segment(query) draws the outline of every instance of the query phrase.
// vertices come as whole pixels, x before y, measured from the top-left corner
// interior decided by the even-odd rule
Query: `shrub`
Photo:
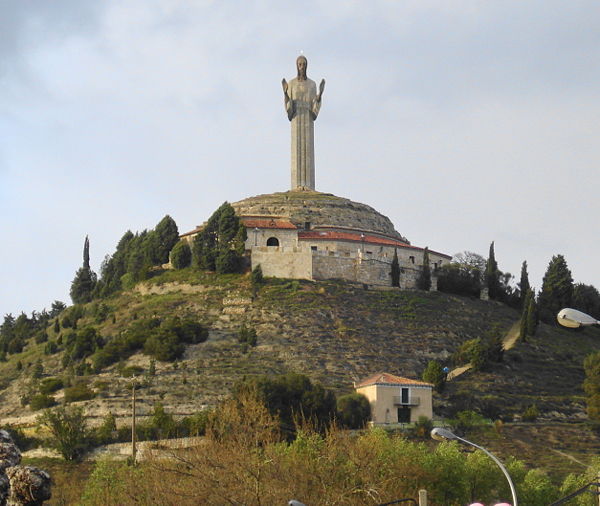
[[[76,460],[80,458],[89,445],[90,441],[85,418],[82,408],[78,408],[59,407],[52,410],[45,411],[43,415],[38,418],[38,424],[47,428],[51,434],[50,444],[59,451],[66,460]]]
[[[47,395],[63,388],[63,379],[56,377],[44,378],[40,383],[39,389],[40,393]]]
[[[70,387],[65,388],[64,397],[65,404],[66,403],[81,401],[93,399],[95,396],[94,390],[93,392],[86,383],[78,383]]]
[[[526,408],[522,415],[522,420],[525,421],[530,422],[534,421],[538,418],[539,414],[539,411],[536,404],[534,404]]]
[[[54,354],[58,351],[58,347],[56,342],[52,341],[48,341],[45,346],[44,349],[44,354],[46,355],[50,355]]]
[[[431,431],[433,428],[433,424],[431,420],[427,417],[423,415],[420,415],[414,425],[414,432],[416,436],[422,439],[429,439]]]
[[[44,394],[34,394],[30,399],[29,403],[31,410],[36,411],[54,406],[56,403],[54,397]]]
[[[130,377],[139,376],[144,373],[144,368],[140,366],[133,365],[123,368],[121,371],[121,376],[126,377]]]
[[[484,425],[489,422],[480,414],[470,410],[466,410],[457,413],[455,419],[449,421],[453,428],[456,433],[460,434],[464,434],[470,430],[478,426]]]

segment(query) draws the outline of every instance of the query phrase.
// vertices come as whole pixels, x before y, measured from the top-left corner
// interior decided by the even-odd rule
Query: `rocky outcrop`
[[[49,474],[39,468],[28,466],[20,466],[21,458],[21,453],[8,433],[0,429],[0,506],[35,506],[42,505],[44,501],[49,500],[51,496],[51,482]]]

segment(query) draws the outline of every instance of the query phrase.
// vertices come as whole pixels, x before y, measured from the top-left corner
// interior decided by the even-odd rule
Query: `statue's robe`
[[[314,121],[317,117],[320,109],[321,101],[317,99],[317,90],[315,82],[309,79],[301,80],[295,78],[288,84],[288,95],[290,99],[286,105],[286,110],[291,123],[291,189],[315,189],[314,137]]]

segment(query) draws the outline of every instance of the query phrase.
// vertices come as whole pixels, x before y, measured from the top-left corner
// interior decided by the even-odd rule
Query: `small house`
[[[416,422],[421,415],[431,419],[433,414],[432,407],[432,395],[433,385],[422,381],[398,376],[387,373],[377,373],[365,379],[354,385],[356,392],[365,395],[371,404],[371,421],[375,425]]]

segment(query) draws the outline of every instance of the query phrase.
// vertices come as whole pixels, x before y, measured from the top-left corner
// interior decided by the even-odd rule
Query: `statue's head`
[[[307,60],[305,56],[301,55],[297,58],[296,63],[298,74],[298,79],[302,80],[307,78]]]

